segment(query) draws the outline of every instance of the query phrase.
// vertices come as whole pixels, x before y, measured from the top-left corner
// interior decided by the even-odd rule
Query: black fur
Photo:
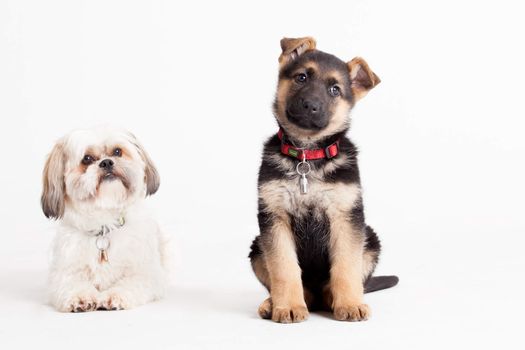
[[[295,237],[296,251],[300,267],[303,272],[302,275],[303,285],[311,292],[315,295],[321,295],[322,287],[329,281],[329,253],[328,246],[330,230],[330,224],[328,218],[324,215],[320,218],[316,218],[312,207],[306,217],[298,217],[290,215],[291,226]]]
[[[290,63],[280,71],[279,78],[281,79],[286,78],[290,79],[297,71],[297,67],[303,65],[305,62],[312,61],[316,62],[321,69],[321,74],[330,71],[337,71],[347,73],[348,69],[345,62],[333,55],[317,50],[306,53],[300,56],[297,60]],[[351,84],[349,76],[343,75],[346,79],[344,81],[340,82],[342,87],[344,87],[342,97],[351,102],[353,101],[353,96],[350,87]]]
[[[315,300],[319,300],[324,286],[328,283],[330,263],[328,247],[329,233],[329,220],[325,215],[320,219],[314,217],[312,207],[308,216],[300,218],[290,214],[290,220],[295,238],[298,259],[302,272],[303,285],[315,296]],[[326,176],[325,181],[333,183],[340,182],[349,184],[360,183],[359,169],[357,163],[358,150],[352,142],[345,136],[340,136],[340,154],[345,153],[350,161]],[[281,140],[275,135],[265,142],[262,161],[259,172],[258,184],[261,185],[266,182],[287,177],[278,166],[264,155],[279,155],[284,161],[291,158],[280,153]],[[361,198],[348,215],[353,225],[357,228],[363,230],[365,237],[365,250],[373,252],[379,256],[381,249],[381,243],[375,231],[365,223],[364,207]],[[252,262],[261,256],[263,250],[261,246],[261,241],[268,238],[268,231],[272,222],[272,218],[265,209],[264,203],[259,202],[258,218],[260,233],[253,241],[249,255]],[[371,272],[365,279],[365,292],[367,293],[395,286],[398,281],[397,276],[373,277]],[[332,160],[325,159],[310,161],[312,168],[321,168]],[[319,144],[319,148],[328,146],[334,141],[330,138]],[[317,303],[314,308],[325,308]]]
[[[274,100],[274,113],[281,128],[289,122],[305,130],[323,130],[332,120],[332,114],[338,107],[345,106],[352,108],[355,102],[351,87],[350,72],[347,64],[335,56],[316,50],[308,51],[280,69],[279,80],[289,80],[285,101]],[[268,139],[264,145],[262,161],[259,171],[258,183],[259,189],[274,180],[283,180],[287,184],[300,180],[294,169],[299,160],[281,153],[282,142],[299,147],[307,142],[309,148],[322,149],[338,141],[339,153],[335,158],[308,161],[318,181],[336,185],[360,185],[360,177],[357,159],[358,151],[355,145],[345,136],[349,123],[345,122],[333,129],[338,131],[314,142],[310,139],[306,141],[285,132],[283,141],[276,135]],[[314,298],[313,308],[322,307],[325,291],[330,279],[330,220],[323,208],[319,208],[313,203],[311,207],[301,208],[296,212],[287,209],[288,220],[295,242],[297,259],[302,272],[301,278],[304,287]],[[351,210],[344,214],[353,227],[352,234],[359,235],[358,239],[363,239],[365,255],[372,261],[370,273],[363,277],[365,292],[370,292],[394,286],[398,280],[396,276],[371,277],[381,250],[380,240],[372,228],[366,224],[362,199],[358,198]],[[269,290],[267,276],[260,272],[265,250],[270,248],[273,238],[271,229],[275,220],[282,220],[282,210],[281,203],[265,203],[261,196],[259,200],[259,209],[258,218],[260,233],[253,242],[249,256],[257,276]],[[281,211],[279,218],[269,210],[270,204],[276,204]],[[333,96],[330,89],[335,83],[340,89],[340,95]],[[272,200],[285,200],[280,193],[277,197],[269,196]],[[315,69],[309,68],[308,62],[315,62]],[[285,116],[279,115],[279,110],[284,111]],[[303,74],[308,78],[303,81],[303,77],[297,78]],[[334,76],[340,77],[338,81],[334,81]],[[336,161],[342,157],[347,161]],[[276,187],[278,192],[282,187]]]
[[[360,183],[360,177],[357,162],[358,149],[342,132],[328,138],[319,142],[316,148],[324,148],[339,140],[339,154],[346,154],[349,160],[347,164],[336,169],[336,171],[330,173],[325,177],[325,181],[333,183],[338,182],[349,183]],[[290,160],[290,157],[281,153],[280,149],[281,145],[281,141],[276,134],[265,142],[263,153],[263,159],[259,170],[258,185],[273,180],[285,178],[286,176],[275,163],[269,160],[265,155],[277,155],[285,161]],[[312,168],[322,168],[326,163],[332,161],[327,159],[314,160],[309,162]]]

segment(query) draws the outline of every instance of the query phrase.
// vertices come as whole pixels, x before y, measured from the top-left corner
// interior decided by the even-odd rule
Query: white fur
[[[128,309],[163,297],[167,289],[166,256],[166,241],[157,224],[143,207],[146,195],[145,172],[146,162],[141,155],[143,151],[133,135],[126,132],[107,128],[73,131],[58,142],[63,144],[65,162],[63,178],[65,184],[64,209],[53,245],[53,255],[49,278],[50,303],[61,312],[80,311],[90,311],[98,308],[115,309]],[[101,170],[98,166],[99,162],[107,157],[115,161],[115,168],[124,171],[129,184],[126,189],[121,180],[100,181]],[[99,252],[96,246],[96,235],[104,224],[112,229],[107,236],[110,242],[107,262],[99,262]],[[97,161],[86,169],[85,173],[79,173],[79,165],[87,149],[98,149]],[[112,157],[110,150],[116,145],[124,147],[127,157]],[[117,225],[121,215],[126,220],[123,226]]]

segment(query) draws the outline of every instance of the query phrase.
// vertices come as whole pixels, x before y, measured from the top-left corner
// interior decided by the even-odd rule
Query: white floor
[[[472,246],[458,235],[454,248],[438,239],[427,242],[412,241],[419,233],[391,233],[383,239],[385,252],[378,272],[399,274],[401,281],[397,287],[367,295],[366,299],[374,313],[369,321],[361,323],[337,322],[328,314],[313,313],[309,320],[301,324],[283,325],[259,319],[255,309],[267,294],[252,275],[246,255],[252,235],[218,230],[215,235],[201,236],[190,234],[189,227],[180,227],[174,238],[174,280],[167,299],[128,311],[60,314],[45,304],[46,253],[44,248],[53,232],[48,229],[35,236],[36,227],[20,223],[19,229],[10,232],[21,238],[15,246],[3,247],[0,263],[0,342],[2,349],[29,348],[44,345],[55,349],[86,348],[210,349],[243,348],[263,349],[269,346],[316,348],[327,346],[366,349],[390,348],[399,349],[486,348],[519,349],[523,344],[520,333],[523,329],[523,269],[525,265],[518,246],[510,244],[501,245],[482,238]],[[219,217],[196,226],[197,231],[225,223]]]

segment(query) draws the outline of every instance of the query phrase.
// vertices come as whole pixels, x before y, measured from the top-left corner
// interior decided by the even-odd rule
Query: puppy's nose
[[[106,171],[110,171],[112,168],[114,164],[114,162],[110,159],[104,159],[99,163],[99,167],[105,169]]]
[[[310,114],[316,114],[319,112],[320,108],[320,103],[316,101],[308,100],[304,99],[302,102],[302,105],[305,110]]]

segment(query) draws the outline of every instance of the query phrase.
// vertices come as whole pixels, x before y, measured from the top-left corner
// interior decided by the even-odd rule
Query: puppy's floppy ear
[[[65,180],[64,182],[65,162],[64,145],[62,139],[53,148],[46,161],[43,173],[43,189],[41,197],[41,204],[43,212],[47,218],[59,219],[63,216],[65,203]]]
[[[301,38],[285,38],[281,39],[280,43],[282,50],[279,60],[280,65],[283,66],[292,61],[304,53],[308,51],[315,50],[316,46],[316,42],[314,38],[310,37],[305,37]]]
[[[131,137],[132,141],[138,152],[145,164],[145,175],[146,191],[146,195],[151,195],[155,193],[158,189],[160,185],[160,177],[156,168],[151,159],[143,147],[138,140],[133,134],[129,133]]]
[[[380,79],[369,67],[365,60],[359,57],[354,57],[351,61],[347,63],[349,69],[351,82],[351,89],[356,100],[358,100],[365,96],[368,92],[370,90],[380,83]]]

